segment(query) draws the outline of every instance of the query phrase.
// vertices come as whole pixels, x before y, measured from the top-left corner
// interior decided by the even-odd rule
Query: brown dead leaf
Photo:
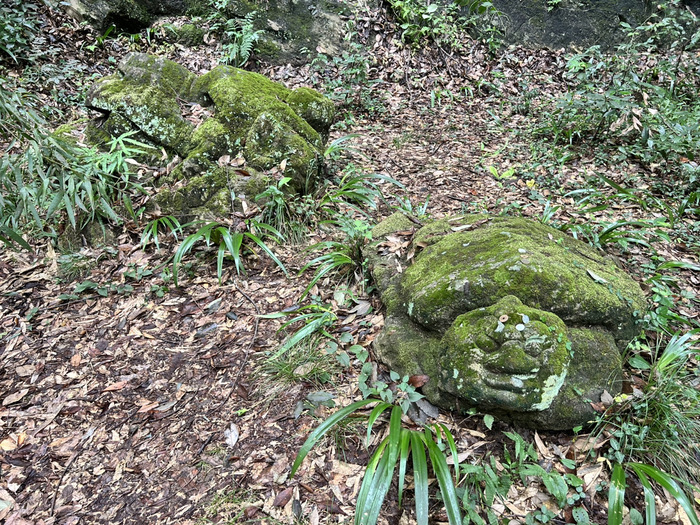
[[[293,494],[294,487],[289,487],[278,493],[273,502],[273,506],[278,507],[284,507],[290,500]]]
[[[419,388],[429,382],[429,376],[425,375],[413,375],[409,377],[408,383],[415,388]]]
[[[81,356],[79,353],[75,353],[71,358],[70,362],[72,366],[77,368],[81,363]]]
[[[7,406],[14,403],[20,401],[30,390],[26,388],[6,396],[2,403],[3,406]]]
[[[102,392],[117,391],[122,390],[128,383],[128,381],[124,380],[123,381],[119,381],[110,385],[108,385],[104,390],[103,388]]]

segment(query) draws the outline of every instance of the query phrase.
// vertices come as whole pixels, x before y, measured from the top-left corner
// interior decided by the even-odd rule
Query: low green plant
[[[222,39],[222,56],[219,62],[241,68],[245,66],[253,53],[256,45],[264,31],[255,29],[256,11],[249,12],[244,17],[237,17],[229,8],[230,0],[215,0],[211,2],[208,18],[209,26],[211,31],[220,35]]]
[[[39,8],[42,2],[38,2],[19,0],[4,0],[0,8],[0,60],[3,54],[10,57],[14,62],[25,59],[40,28]]]
[[[645,509],[644,518],[645,525],[656,525],[657,518],[655,493],[651,481],[655,482],[666,490],[671,497],[676,500],[685,513],[692,525],[700,525],[700,519],[695,511],[695,507],[693,501],[680,486],[681,480],[647,464],[633,463],[622,464],[616,463],[613,468],[608,497],[608,525],[620,525],[625,522],[624,509],[624,499],[627,483],[627,471],[632,471],[639,480],[643,488]]]
[[[141,237],[141,244],[144,249],[152,241],[155,245],[157,251],[160,247],[159,242],[159,233],[162,229],[170,233],[178,241],[178,234],[181,234],[183,228],[178,219],[171,215],[166,215],[168,216],[157,217],[150,221],[145,227]]]
[[[304,382],[318,387],[331,381],[337,374],[340,368],[337,360],[328,359],[328,354],[319,350],[317,341],[311,337],[287,348],[285,352],[276,357],[265,360],[263,367],[265,371],[285,383]]]
[[[419,204],[414,204],[408,196],[404,198],[397,196],[394,197],[397,203],[394,207],[397,210],[407,214],[417,219],[425,219],[430,217],[428,210],[430,199],[430,195],[428,195],[425,200],[425,201]]]
[[[233,224],[227,224],[217,221],[206,222],[198,221],[185,226],[198,225],[197,231],[186,237],[177,249],[173,258],[173,279],[176,287],[178,283],[179,267],[185,255],[191,251],[195,245],[203,241],[207,247],[213,245],[217,246],[217,276],[220,283],[223,275],[223,262],[226,257],[232,257],[237,274],[245,273],[242,257],[244,249],[254,250],[254,245],[261,249],[286,275],[288,271],[259,235],[258,232],[265,234],[270,238],[282,240],[282,236],[272,227],[264,223],[251,219],[247,219]]]
[[[455,2],[445,4],[437,2],[422,2],[418,0],[388,0],[398,20],[402,31],[402,40],[416,47],[424,46],[430,43],[452,50],[458,50],[462,49],[461,34],[478,29],[487,35],[490,44],[495,44],[494,36],[497,31],[492,23],[498,13],[489,0],[459,0]]]
[[[348,22],[345,35],[346,45],[341,52],[331,57],[322,53],[318,54],[311,62],[312,79],[316,85],[322,86],[327,96],[346,108],[353,108],[371,113],[380,113],[384,111],[383,105],[378,98],[374,89],[378,81],[370,78],[370,63],[364,46],[355,40],[356,34],[352,22]]]
[[[695,191],[698,187],[689,185],[680,164],[695,159],[700,141],[697,122],[700,117],[700,105],[697,100],[697,72],[700,60],[697,50],[700,45],[700,21],[679,2],[672,1],[660,5],[647,22],[634,28],[625,23],[621,24],[627,34],[623,43],[611,53],[605,54],[598,45],[570,57],[566,77],[571,86],[558,100],[556,111],[546,113],[552,116],[539,130],[555,142],[588,145],[615,162],[633,159],[647,166],[659,164],[664,166],[664,184],[673,181],[681,192]]]
[[[459,463],[454,437],[444,425],[438,424],[415,430],[404,427],[402,423],[403,410],[400,406],[373,398],[357,401],[333,414],[313,431],[302,446],[292,467],[291,476],[295,474],[310,451],[321,438],[340,422],[371,404],[376,404],[368,415],[367,430],[367,442],[369,446],[373,426],[384,412],[390,411],[388,434],[377,447],[366,468],[356,502],[354,524],[359,525],[376,525],[382,505],[396,473],[398,477],[398,502],[401,507],[404,492],[409,456],[412,461],[415,506],[417,525],[428,525],[429,514],[428,459],[433,468],[450,525],[461,525],[462,518],[453,478],[459,471]],[[441,448],[443,435],[454,462],[454,474],[450,472],[445,453]],[[413,398],[423,397],[413,392]]]
[[[337,322],[337,317],[330,305],[315,302],[293,310],[273,313],[259,316],[262,318],[269,319],[276,319],[290,316],[294,314],[293,318],[283,324],[280,330],[284,330],[297,323],[302,323],[302,327],[285,340],[281,346],[269,358],[269,360],[277,359],[284,354],[290,349],[302,343],[306,344],[320,337],[332,340],[333,336],[327,331]]]
[[[262,210],[260,221],[275,227],[289,242],[300,242],[311,227],[320,220],[317,214],[318,204],[313,195],[295,193],[287,188],[292,178],[283,176],[276,184],[272,184],[254,198],[260,203]]]
[[[671,334],[683,328],[699,328],[698,322],[680,313],[679,307],[689,304],[697,303],[697,296],[693,291],[684,289],[679,285],[677,271],[682,270],[700,271],[700,266],[684,261],[666,261],[659,256],[653,255],[648,263],[643,264],[642,268],[647,275],[645,282],[651,290],[650,299],[650,307],[644,318],[645,326],[648,330],[667,334]]]
[[[608,460],[623,464],[628,461],[645,463],[679,478],[688,483],[700,484],[700,469],[696,460],[700,455],[700,393],[694,386],[697,377],[696,373],[688,368],[689,363],[697,354],[693,338],[700,330],[695,330],[682,335],[677,334],[671,337],[665,346],[660,345],[653,349],[638,341],[635,353],[629,361],[630,366],[644,374],[647,383],[634,395],[620,395],[598,424],[597,433],[605,431],[609,438]]]

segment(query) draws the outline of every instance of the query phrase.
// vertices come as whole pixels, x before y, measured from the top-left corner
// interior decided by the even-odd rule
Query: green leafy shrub
[[[489,20],[499,14],[488,0],[457,0],[456,2],[442,3],[425,2],[420,0],[388,0],[398,20],[402,31],[402,40],[416,47],[426,46],[431,43],[449,49],[461,49],[461,35],[466,32],[472,30],[477,26],[488,29],[490,43],[495,43],[494,36],[496,30]]]
[[[609,459],[618,463],[630,460],[642,462],[674,475],[689,483],[700,483],[700,471],[697,460],[700,455],[700,393],[694,385],[697,380],[696,374],[687,369],[688,363],[697,353],[692,338],[698,331],[681,335],[674,335],[663,349],[659,347],[653,350],[639,343],[636,354],[629,361],[630,366],[646,374],[646,384],[634,395],[621,395],[598,425],[599,432],[604,429],[610,437]],[[651,362],[642,355],[652,355]]]
[[[604,54],[597,45],[569,59],[567,77],[572,87],[559,99],[550,119],[540,130],[558,142],[591,144],[612,152],[616,161],[634,158],[647,165],[661,163],[669,166],[675,176],[683,176],[684,172],[678,167],[689,159],[693,160],[700,149],[700,104],[698,100],[700,56],[697,52],[700,42],[700,22],[691,12],[677,3],[663,4],[647,23],[635,28],[623,23],[627,33],[626,41],[610,54]],[[693,175],[693,185],[685,188],[691,191],[697,190],[697,177]]]

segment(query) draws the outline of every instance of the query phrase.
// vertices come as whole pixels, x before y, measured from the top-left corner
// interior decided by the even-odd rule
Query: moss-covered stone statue
[[[253,197],[267,185],[259,171],[268,170],[285,162],[285,176],[291,177],[290,188],[297,189],[305,187],[319,175],[324,144],[335,115],[335,105],[316,91],[306,88],[291,90],[261,75],[228,66],[219,66],[199,77],[175,62],[148,54],[130,53],[119,65],[118,73],[97,81],[88,92],[87,106],[102,113],[102,118],[94,120],[88,128],[88,139],[98,143],[130,131],[137,131],[137,138],[182,159],[160,182],[162,187],[156,200],[164,211],[182,216],[220,215],[230,207],[230,191]],[[222,158],[234,158],[241,154],[246,160],[245,170],[239,164],[229,165]]]
[[[604,390],[614,396],[620,391],[622,368],[620,351],[638,332],[637,321],[645,310],[645,298],[638,284],[599,252],[557,230],[526,219],[469,215],[434,221],[418,229],[409,219],[398,212],[376,226],[373,232],[374,241],[365,251],[387,312],[384,330],[375,341],[376,355],[392,369],[402,374],[422,374],[431,378],[422,391],[431,402],[448,409],[464,411],[474,408],[529,427],[545,429],[567,429],[590,422],[596,415],[591,403],[599,403]],[[408,235],[413,240],[407,253],[397,255],[397,249]]]

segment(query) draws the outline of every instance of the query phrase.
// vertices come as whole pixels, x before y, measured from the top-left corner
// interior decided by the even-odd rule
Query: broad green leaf
[[[31,246],[14,230],[6,226],[0,226],[0,240],[7,244],[12,244],[13,242],[26,249],[30,251]]]
[[[566,500],[568,489],[567,483],[562,476],[555,472],[551,472],[541,478],[545,486],[550,493],[557,501],[559,507],[563,508],[566,504]]]

